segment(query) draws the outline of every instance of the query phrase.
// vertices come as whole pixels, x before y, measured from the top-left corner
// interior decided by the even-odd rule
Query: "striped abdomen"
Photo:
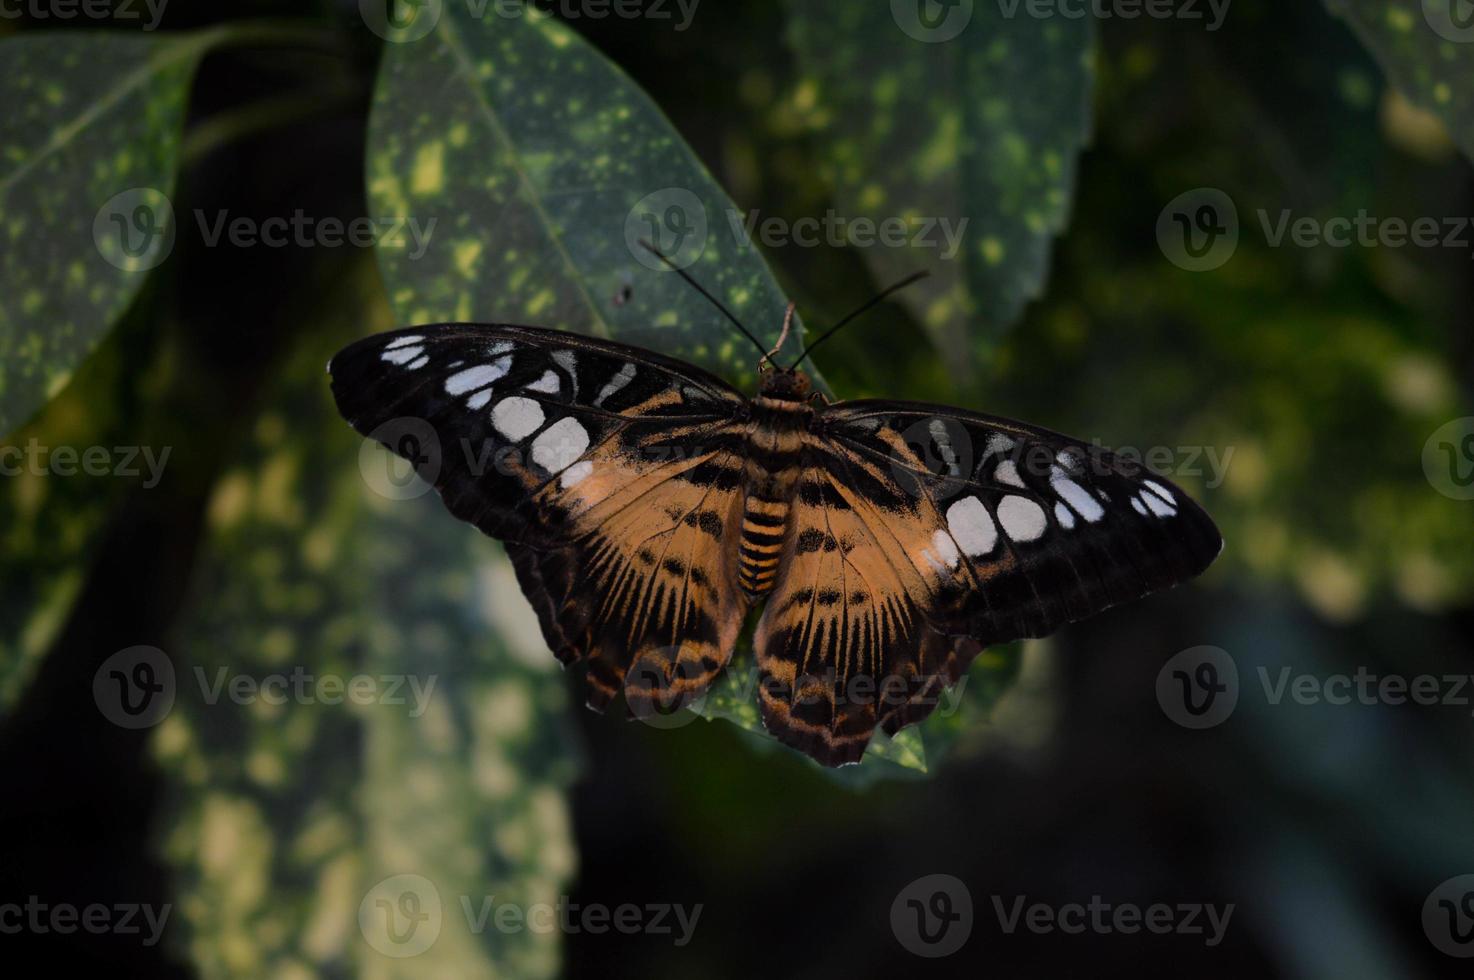
[[[754,400],[753,428],[749,436],[745,462],[745,498],[740,540],[739,578],[742,589],[754,599],[767,594],[774,586],[787,532],[790,505],[800,474],[802,435],[812,417],[812,410],[804,403],[760,397]]]

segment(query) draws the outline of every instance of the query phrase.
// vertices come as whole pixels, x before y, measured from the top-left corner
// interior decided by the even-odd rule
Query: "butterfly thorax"
[[[774,372],[765,377],[762,391],[752,402],[744,470],[744,508],[741,532],[739,574],[743,590],[754,599],[768,594],[774,586],[794,496],[801,471],[803,439],[816,414],[808,400],[808,379],[798,372]]]

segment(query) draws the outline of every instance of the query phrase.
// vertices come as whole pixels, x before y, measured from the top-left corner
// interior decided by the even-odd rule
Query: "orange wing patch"
[[[534,499],[540,511],[565,514],[557,545],[543,548],[508,547],[552,650],[563,663],[585,661],[589,705],[601,711],[622,690],[631,713],[638,717],[673,710],[702,694],[731,659],[747,603],[737,583],[734,550],[741,515],[740,496],[730,477],[741,464],[729,451],[711,451],[686,459],[651,465],[617,451],[612,440],[585,455],[588,470],[571,481],[550,481]]]
[[[760,672],[759,698],[765,725],[778,739],[831,766],[859,760],[877,725],[890,734],[929,715],[944,687],[956,681],[982,646],[965,638],[945,635],[932,625],[932,617],[962,590],[977,588],[983,576],[960,552],[932,502],[924,496],[902,496],[876,462],[827,444],[815,444],[810,455],[830,454],[829,465],[806,467],[795,504],[781,574],[754,638]],[[864,481],[840,479],[831,471],[839,453],[850,473],[863,475]],[[886,495],[861,491],[872,482],[888,486]]]

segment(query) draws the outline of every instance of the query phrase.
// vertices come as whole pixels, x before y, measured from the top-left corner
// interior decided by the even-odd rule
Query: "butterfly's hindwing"
[[[342,351],[329,366],[340,410],[357,429],[411,460],[456,516],[503,540],[552,651],[564,662],[585,662],[590,704],[602,709],[621,689],[636,714],[666,708],[701,693],[729,659],[745,609],[731,545],[739,520],[742,430],[734,423],[746,400],[712,375],[649,352],[557,331],[483,325],[415,327],[369,338]]]
[[[831,765],[858,759],[877,724],[888,733],[923,719],[982,647],[1018,638],[1044,636],[1064,624],[1194,576],[1216,557],[1222,542],[1209,517],[1177,487],[1129,462],[1055,433],[938,406],[870,401],[831,406],[808,442],[782,571],[756,635],[763,717],[774,735]]]

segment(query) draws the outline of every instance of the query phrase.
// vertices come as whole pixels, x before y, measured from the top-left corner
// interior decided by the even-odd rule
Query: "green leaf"
[[[402,323],[463,319],[551,326],[648,346],[693,361],[750,387],[759,354],[710,304],[637,244],[646,237],[677,260],[760,338],[777,339],[786,299],[756,252],[731,230],[738,218],[732,204],[652,101],[617,68],[567,28],[532,11],[516,19],[474,17],[462,4],[447,4],[443,10],[417,7],[419,17],[437,17],[428,35],[387,46],[375,99],[369,143],[368,178],[372,207],[381,216],[408,217],[433,230],[424,253],[384,241],[378,251],[393,307]]]
[[[77,383],[45,405],[41,412],[10,437],[0,438],[0,714],[14,704],[66,623],[85,581],[91,556],[120,503],[130,492],[155,488],[172,453],[171,447],[138,442],[145,428],[138,407],[153,376],[136,368],[140,351],[146,358],[149,345],[133,331],[119,330],[78,370]]]
[[[1465,156],[1474,161],[1474,22],[1468,15],[1468,0],[1325,0],[1330,11],[1346,21],[1398,89],[1415,104],[1438,115]]]
[[[434,493],[390,502],[372,488],[399,460],[354,436],[333,411],[321,364],[349,332],[336,328],[316,334],[274,385],[244,457],[222,477],[211,499],[206,554],[171,650],[176,684],[175,704],[156,729],[155,757],[173,781],[163,849],[176,878],[178,939],[201,976],[556,976],[559,937],[540,931],[501,932],[490,917],[476,929],[464,909],[557,902],[576,863],[564,790],[576,772],[561,673],[545,652],[531,610],[504,602],[516,583],[501,549],[445,516]],[[388,934],[384,916],[410,894],[429,918],[396,939]],[[340,308],[354,330],[388,327],[385,308]],[[231,696],[236,683],[269,685],[271,677],[287,679],[286,699]],[[369,274],[334,296],[374,294]],[[350,700],[343,693],[361,675],[364,694]]]
[[[12,432],[66,384],[75,368],[131,302],[149,270],[167,257],[175,231],[168,196],[173,184],[187,92],[197,60],[219,35],[42,34],[15,36],[0,43],[0,88],[7,93],[8,109],[0,118],[0,277],[6,285],[0,293],[0,434]]]
[[[862,251],[878,279],[889,282],[922,267],[934,276],[896,296],[923,324],[945,356],[960,371],[1012,326],[1045,285],[1053,240],[1067,222],[1078,153],[1089,137],[1093,63],[1093,18],[1031,17],[1021,7],[970,0],[942,6],[903,2],[851,3],[791,2],[788,38],[804,73],[793,95],[794,106],[806,118],[841,218],[882,223],[903,220],[908,231],[901,245],[878,239]],[[936,28],[928,28],[917,16],[928,5],[947,14]]]

